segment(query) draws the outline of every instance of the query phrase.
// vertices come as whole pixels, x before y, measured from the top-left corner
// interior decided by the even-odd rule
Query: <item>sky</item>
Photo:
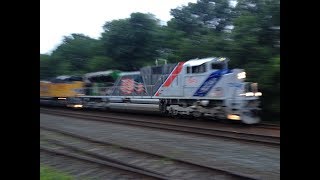
[[[118,19],[122,19],[130,17],[130,14],[134,12],[151,13],[155,15],[159,19],[165,23],[171,19],[170,10],[189,3],[190,2],[194,3],[198,0],[40,0],[40,54],[50,54],[62,41],[64,36],[67,36],[73,33],[81,33],[92,38],[99,38],[103,30],[102,27],[106,22]]]

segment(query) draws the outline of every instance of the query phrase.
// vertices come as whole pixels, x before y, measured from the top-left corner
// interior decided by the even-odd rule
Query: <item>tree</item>
[[[171,10],[171,14],[174,18],[171,20],[170,25],[177,29],[181,30],[189,34],[198,34],[196,33],[204,34],[208,32],[213,30],[217,32],[222,32],[227,26],[231,24],[233,9],[230,5],[228,0],[198,0],[197,3],[189,3],[188,6],[184,6]]]
[[[262,107],[264,115],[271,114],[279,115],[280,111],[280,70],[279,45],[280,35],[277,29],[280,27],[279,0],[239,0],[235,10],[234,29],[232,30],[231,37],[232,42],[231,47],[232,50],[230,55],[232,60],[231,63],[234,67],[240,67],[245,68],[248,74],[248,81],[252,81],[259,82],[262,93],[263,91],[262,103]]]
[[[42,54],[40,54],[40,79],[47,79],[54,76],[54,66],[52,66],[50,55]]]
[[[144,62],[153,61],[158,56],[157,47],[157,28],[160,28],[159,22],[152,14],[132,13],[130,17],[126,19],[116,20],[108,22],[104,25],[104,31],[102,34],[101,42],[102,40],[105,49],[105,53],[119,64],[119,69],[124,70],[138,70]]]
[[[87,69],[93,72],[96,71],[105,71],[110,69],[114,69],[118,67],[117,63],[114,62],[111,58],[104,56],[95,56],[90,59],[89,60]]]
[[[60,64],[60,65],[65,68],[60,72],[58,73],[68,72],[81,73],[86,72],[88,71],[87,66],[89,59],[96,55],[100,45],[98,41],[82,34],[71,34],[70,36],[66,36],[63,41],[63,43],[59,46],[57,48],[54,52],[53,50],[52,56],[56,63]]]

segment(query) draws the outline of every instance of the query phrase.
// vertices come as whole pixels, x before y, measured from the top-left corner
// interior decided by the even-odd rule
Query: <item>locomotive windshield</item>
[[[258,92],[258,84],[257,83],[247,82],[246,81],[244,89],[246,93],[247,92]]]
[[[211,65],[211,69],[224,69],[225,67],[225,63],[212,63]]]

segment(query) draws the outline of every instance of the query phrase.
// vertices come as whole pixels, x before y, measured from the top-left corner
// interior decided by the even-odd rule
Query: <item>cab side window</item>
[[[197,66],[193,66],[192,69],[192,73],[202,73],[206,72],[206,64],[204,64]]]
[[[187,67],[187,74],[190,74],[191,72],[191,67]]]

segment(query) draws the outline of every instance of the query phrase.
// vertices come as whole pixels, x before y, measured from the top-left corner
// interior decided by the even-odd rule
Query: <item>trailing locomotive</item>
[[[238,120],[248,124],[258,123],[260,119],[258,115],[259,107],[259,98],[262,94],[258,90],[257,83],[245,82],[246,73],[241,69],[228,69],[228,58],[221,58],[211,57],[202,59],[193,59],[188,61],[171,64],[165,64],[160,66],[144,67],[139,71],[131,72],[108,71],[85,74],[83,78],[84,86],[82,91],[85,95],[76,95],[69,98],[68,105],[72,107],[114,109],[151,110],[174,116],[184,115],[198,117],[206,116],[215,119],[223,119]],[[100,81],[99,86],[92,84],[96,84]]]
[[[49,81],[40,81],[40,103],[43,104],[47,104],[59,106],[67,106],[69,102],[69,100],[75,97],[82,95],[84,95],[82,92],[84,87],[84,83],[82,79],[82,77],[70,76],[59,76],[55,78],[54,78]]]

